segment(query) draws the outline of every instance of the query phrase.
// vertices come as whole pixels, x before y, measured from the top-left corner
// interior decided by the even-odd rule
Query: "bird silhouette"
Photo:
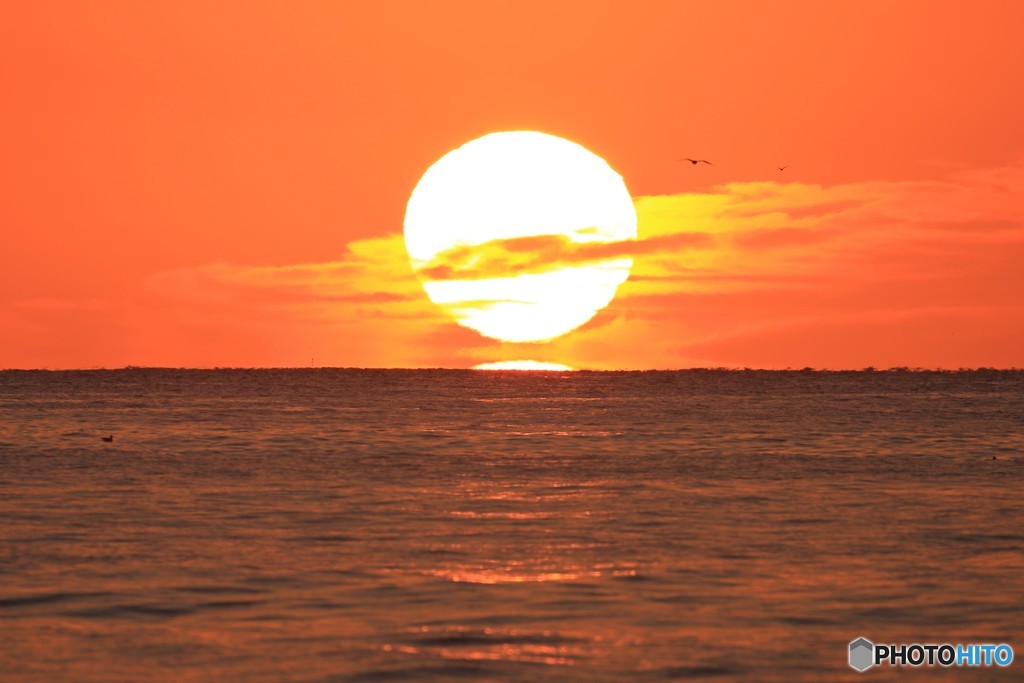
[[[780,171],[784,171],[788,166],[788,164],[780,167],[778,167],[779,172]]]
[[[684,158],[678,160],[683,161],[687,161],[691,162],[691,164],[695,165],[699,163],[704,163],[709,165],[713,165],[709,161],[702,159]]]
[[[113,441],[113,435],[110,435],[105,437],[101,437],[102,441],[107,442],[109,442],[108,443]]]

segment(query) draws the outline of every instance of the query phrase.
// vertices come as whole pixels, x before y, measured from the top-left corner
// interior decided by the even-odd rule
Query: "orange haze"
[[[1024,2],[1002,2],[489,2],[10,2],[0,7],[0,368],[124,366],[453,366],[521,358],[598,368],[743,367],[1024,366]],[[536,129],[573,139],[608,160],[635,196],[640,224],[633,275],[610,306],[587,325],[552,343],[515,348],[458,327],[428,303],[406,260],[400,236],[405,204],[422,171],[447,151],[488,131]],[[557,244],[494,245],[498,262],[535,265],[533,246],[566,261],[588,257]],[[713,166],[679,163],[685,155],[710,159]]]

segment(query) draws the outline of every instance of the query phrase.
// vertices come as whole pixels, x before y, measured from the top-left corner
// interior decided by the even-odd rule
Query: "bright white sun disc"
[[[426,171],[411,195],[405,217],[405,243],[413,268],[420,275],[427,295],[459,323],[492,338],[521,342],[550,340],[585,323],[610,302],[632,266],[628,243],[636,238],[637,222],[632,200],[621,177],[604,160],[574,142],[538,132],[518,131],[488,134],[446,154]]]

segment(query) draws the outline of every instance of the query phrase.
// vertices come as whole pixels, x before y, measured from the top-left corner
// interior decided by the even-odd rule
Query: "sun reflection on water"
[[[506,370],[523,371],[546,371],[559,372],[574,371],[575,369],[570,366],[558,363],[527,360],[510,360],[508,361],[489,362],[476,365],[471,369],[478,370],[502,371]]]

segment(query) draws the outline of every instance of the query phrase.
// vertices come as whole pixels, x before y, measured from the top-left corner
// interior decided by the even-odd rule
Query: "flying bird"
[[[101,440],[108,443],[113,441],[113,435],[110,435],[105,437],[101,437]]]
[[[704,163],[709,165],[713,165],[709,161],[702,159],[684,158],[678,160],[683,161],[687,161],[691,162],[691,164],[695,165],[699,163]]]
[[[788,166],[788,164],[780,167],[778,167],[779,172],[780,171],[784,171]]]

